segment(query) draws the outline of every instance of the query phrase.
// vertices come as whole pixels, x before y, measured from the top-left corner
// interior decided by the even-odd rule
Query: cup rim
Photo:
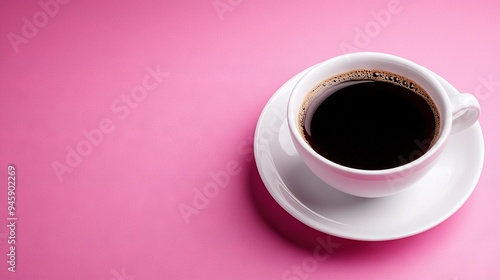
[[[314,66],[301,77],[292,89],[290,97],[287,104],[287,116],[288,126],[292,136],[300,146],[316,159],[331,167],[348,173],[371,176],[385,176],[397,173],[405,174],[407,171],[411,170],[436,157],[439,152],[444,146],[450,133],[451,127],[451,111],[449,101],[443,98],[444,111],[439,110],[441,122],[440,132],[436,143],[427,151],[417,159],[396,167],[384,169],[371,170],[348,167],[334,162],[324,157],[313,149],[306,141],[299,131],[298,124],[298,111],[296,112],[291,109],[294,102],[303,102],[303,97],[298,100],[299,91],[307,79],[319,70],[341,60],[348,61],[354,59],[361,59],[377,61],[393,62],[405,67],[426,80],[437,93],[442,97],[447,96],[446,90],[437,79],[430,71],[414,62],[391,54],[376,52],[358,52],[340,55],[329,59]],[[332,73],[330,76],[336,75]],[[356,67],[351,70],[356,70]]]

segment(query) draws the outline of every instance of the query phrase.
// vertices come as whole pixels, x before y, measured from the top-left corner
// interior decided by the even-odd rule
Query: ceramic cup
[[[393,55],[369,52],[361,52],[338,56],[318,64],[310,69],[298,82],[293,89],[287,107],[287,121],[292,140],[300,156],[311,171],[321,179],[334,188],[349,194],[362,197],[381,197],[391,195],[410,187],[430,170],[436,162],[444,148],[450,135],[466,129],[477,121],[480,113],[480,107],[478,101],[473,95],[465,93],[452,95],[448,94],[432,72],[413,62]],[[320,155],[310,146],[301,132],[299,120],[299,114],[306,96],[316,87],[333,76],[357,70],[365,69],[374,69],[386,71],[403,76],[415,82],[427,92],[434,102],[439,112],[440,122],[439,134],[433,146],[415,160],[393,168],[377,170],[367,170],[348,167],[333,162]]]

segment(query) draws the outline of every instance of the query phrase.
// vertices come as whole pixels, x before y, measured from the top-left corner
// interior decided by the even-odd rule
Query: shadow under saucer
[[[314,229],[301,222],[284,210],[274,199],[266,188],[260,177],[259,173],[255,164],[248,164],[248,177],[247,181],[249,194],[256,210],[265,223],[272,231],[292,244],[304,250],[309,254],[313,253],[316,248],[326,243],[331,244],[335,248],[331,259],[339,261],[343,263],[355,266],[358,261],[365,259],[380,258],[380,260],[387,259],[392,259],[396,256],[401,256],[415,253],[415,250],[434,250],[436,243],[446,243],[450,236],[450,231],[455,231],[460,222],[458,217],[452,217],[443,223],[446,224],[432,229],[420,234],[395,240],[379,241],[366,241],[354,240],[333,236]]]
[[[360,246],[371,242],[358,241],[346,239],[329,235],[308,226],[298,220],[283,209],[273,198],[266,188],[261,179],[255,165],[252,165],[249,171],[248,185],[251,196],[256,209],[267,225],[282,237],[294,244],[309,251],[313,250],[318,244],[318,238],[327,238],[333,242],[338,243],[340,248],[347,248],[355,246]]]

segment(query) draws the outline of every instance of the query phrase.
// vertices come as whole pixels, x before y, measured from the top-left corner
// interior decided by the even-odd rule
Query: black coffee
[[[348,167],[371,170],[378,170],[396,167],[416,159],[425,153],[435,142],[439,132],[440,120],[437,107],[427,93],[416,83],[402,76],[385,71],[373,70],[360,70],[347,73],[330,78],[309,93],[303,104],[303,110],[299,115],[303,136],[313,149],[326,158],[334,162]]]

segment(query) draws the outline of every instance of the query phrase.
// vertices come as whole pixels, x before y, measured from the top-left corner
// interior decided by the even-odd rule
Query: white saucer
[[[482,132],[479,123],[457,134],[450,136],[448,143],[439,161],[426,177],[410,188],[392,196],[380,198],[359,198],[338,191],[327,185],[313,174],[302,161],[295,150],[288,131],[285,112],[288,99],[292,89],[298,80],[307,70],[305,70],[288,81],[271,97],[260,116],[256,129],[254,147],[255,158],[259,173],[266,187],[275,200],[290,214],[305,224],[317,230],[336,236],[350,239],[372,241],[391,240],[411,236],[427,230],[441,223],[457,211],[469,197],[476,185],[482,169],[484,154],[484,145]],[[442,78],[436,75],[450,95],[459,94],[457,90]]]

